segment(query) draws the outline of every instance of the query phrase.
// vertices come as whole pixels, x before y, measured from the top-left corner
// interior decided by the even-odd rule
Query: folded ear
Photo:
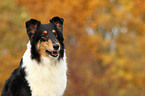
[[[57,29],[59,30],[57,31],[63,32],[63,25],[64,19],[57,16],[55,18],[54,16],[51,20],[50,18],[50,22],[55,24]]]
[[[30,40],[31,38],[31,37],[38,29],[41,23],[41,22],[34,19],[32,19],[30,20],[25,23],[28,37],[29,37]]]

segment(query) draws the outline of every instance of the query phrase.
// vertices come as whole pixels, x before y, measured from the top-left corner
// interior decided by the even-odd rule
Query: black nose
[[[58,44],[54,44],[53,47],[55,50],[58,50],[59,46]]]

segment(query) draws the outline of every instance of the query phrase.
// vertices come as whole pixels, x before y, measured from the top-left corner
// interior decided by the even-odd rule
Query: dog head
[[[52,58],[58,58],[58,60],[62,58],[63,58],[64,52],[64,45],[63,40],[64,42],[63,33],[63,25],[64,19],[59,17],[52,17],[54,18],[50,19],[50,23],[46,24],[41,24],[41,22],[37,20],[33,19],[30,20],[26,22],[26,26],[27,34],[30,40],[31,46],[31,58],[33,59],[37,59],[35,60],[40,61],[41,56],[44,56]]]

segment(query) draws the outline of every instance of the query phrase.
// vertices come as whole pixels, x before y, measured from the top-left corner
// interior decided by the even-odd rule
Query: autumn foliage
[[[3,85],[5,81],[9,76],[13,70],[13,69],[17,67],[22,56],[26,48],[26,45],[28,41],[28,38],[26,34],[24,25],[25,21],[31,18],[34,18],[41,21],[44,23],[50,22],[48,18],[52,18],[54,16],[59,16],[64,18],[64,32],[67,57],[68,65],[68,84],[67,89],[64,96],[145,96],[145,35],[145,0],[27,0],[4,0],[0,2],[0,19],[1,23],[0,30],[0,60],[1,64],[0,71],[0,89],[2,90]]]

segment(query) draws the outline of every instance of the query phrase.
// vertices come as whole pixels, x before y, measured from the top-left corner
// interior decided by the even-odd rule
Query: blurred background
[[[68,69],[68,85],[64,96],[145,96],[145,0],[0,0],[0,62],[0,94],[5,81],[9,77],[11,73],[19,64],[20,60],[25,52],[28,39],[25,29],[25,22],[32,18],[39,20],[43,23],[48,23],[50,18],[54,16],[59,16],[64,18],[64,32],[66,51],[67,55]]]

